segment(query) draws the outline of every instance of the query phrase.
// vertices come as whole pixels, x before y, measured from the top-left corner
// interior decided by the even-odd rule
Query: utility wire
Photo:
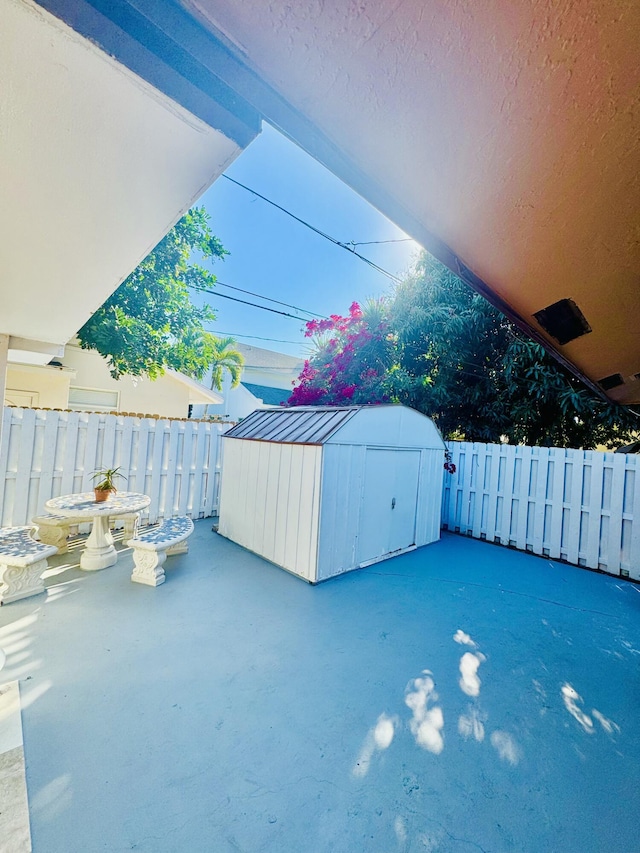
[[[349,241],[347,245],[352,247],[363,245],[375,245],[392,243],[409,242],[413,242],[412,238],[403,238],[384,240],[371,241],[359,242]]]
[[[187,286],[198,292],[210,294],[215,296],[261,309],[273,313],[294,319],[304,323],[308,322],[306,318],[297,316],[286,312],[264,306],[225,294],[220,293],[211,289],[188,284]]]
[[[313,317],[319,317],[323,319],[327,319],[325,315],[320,314],[316,312],[312,312],[294,305],[277,300],[252,291],[235,286],[216,280],[216,285],[229,288],[233,290],[257,297],[258,298],[286,307],[291,308],[295,310],[309,315]]]
[[[252,340],[257,340],[299,345],[305,343],[302,341],[296,341],[280,339],[275,339],[267,337],[254,336],[243,334],[225,332],[215,329],[210,329],[206,330],[214,334],[220,336],[236,338],[244,338]]]
[[[345,243],[338,240],[307,222],[275,202],[240,182],[226,175],[221,176],[281,211],[293,219],[334,244],[346,250],[395,283],[401,283],[401,279],[391,273],[359,253],[355,251],[351,244]]]

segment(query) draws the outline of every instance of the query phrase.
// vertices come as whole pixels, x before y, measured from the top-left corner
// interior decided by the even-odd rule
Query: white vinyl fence
[[[139,492],[151,496],[151,503],[143,518],[151,523],[175,515],[188,515],[194,519],[217,514],[220,471],[220,436],[226,426],[204,421],[182,421],[89,413],[25,409],[5,407],[0,455],[0,526],[24,525],[43,512],[45,501],[54,496],[93,490],[91,475],[98,468],[121,466],[121,472],[127,479],[121,482],[120,490]]]
[[[448,444],[457,470],[454,475],[445,472],[442,519],[443,528],[579,565],[640,580],[640,456],[568,449],[453,442]]]
[[[453,442],[449,444],[456,470],[454,475],[445,472],[442,511],[442,528],[568,562],[640,580],[640,456],[564,449]],[[222,424],[205,421],[187,421],[5,407],[0,452],[0,526],[24,525],[44,510],[45,500],[59,495],[92,490],[91,473],[99,468],[119,466],[127,478],[120,488],[149,495],[152,501],[144,517],[151,523],[177,514],[200,518],[218,514]]]

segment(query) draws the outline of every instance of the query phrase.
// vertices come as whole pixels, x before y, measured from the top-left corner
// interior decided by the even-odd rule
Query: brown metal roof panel
[[[345,422],[353,416],[356,410],[339,410],[332,412],[323,412],[324,417],[316,419],[309,434],[305,435],[305,440],[309,443],[321,443],[327,439]]]
[[[295,440],[301,443],[317,444],[321,444],[326,440],[348,419],[353,416],[356,410],[347,410],[329,411],[326,410],[322,411],[315,411],[312,416],[304,424],[300,424],[295,436]]]
[[[355,414],[358,408],[333,409],[329,408],[313,409],[257,410],[225,433],[225,437],[241,438],[283,443],[314,444],[322,444],[347,420]]]
[[[275,427],[270,435],[270,439],[274,441],[294,441],[304,443],[304,439],[302,437],[305,433],[309,423],[313,420],[314,414],[310,412],[288,412],[279,414],[283,415],[275,420]]]
[[[249,433],[258,432],[261,424],[268,412],[261,410],[256,410],[240,422],[225,432],[226,436],[241,438],[246,437]]]

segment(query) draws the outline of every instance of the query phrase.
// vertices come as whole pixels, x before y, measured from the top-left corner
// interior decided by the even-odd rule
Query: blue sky
[[[213,264],[213,270],[220,281],[322,314],[346,313],[351,302],[381,295],[390,289],[391,282],[350,253],[332,244],[258,198],[221,177],[197,202],[209,211],[212,229],[230,253],[226,260]],[[227,171],[228,175],[257,191],[342,242],[404,239],[405,234],[321,165],[266,124],[262,133]],[[306,354],[308,345],[301,322],[210,295],[207,300],[216,310],[217,320],[210,328],[218,334],[232,333],[241,342],[302,356]],[[394,274],[402,273],[409,267],[418,247],[411,241],[356,247],[359,252]],[[220,293],[254,301],[253,297],[221,287]],[[276,309],[298,313],[273,304]]]

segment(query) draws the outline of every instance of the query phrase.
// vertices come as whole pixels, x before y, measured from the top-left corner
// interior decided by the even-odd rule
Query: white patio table
[[[87,571],[95,571],[111,566],[117,562],[117,555],[108,523],[110,517],[136,512],[148,507],[151,501],[150,497],[140,493],[128,492],[118,492],[103,503],[95,501],[93,492],[87,492],[62,496],[51,499],[44,504],[49,512],[63,516],[74,517],[86,517],[86,521],[92,521],[92,528],[80,560],[80,568]]]

